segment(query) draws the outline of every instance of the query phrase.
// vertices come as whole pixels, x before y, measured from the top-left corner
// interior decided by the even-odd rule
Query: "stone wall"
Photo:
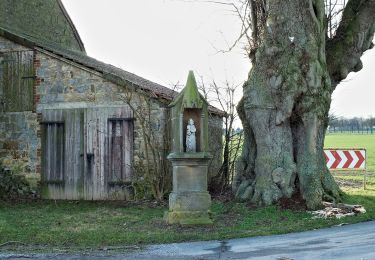
[[[142,95],[133,92],[130,99],[126,89],[104,79],[101,74],[93,70],[88,69],[84,67],[48,53],[36,52],[36,60],[39,65],[36,68],[37,85],[36,90],[36,100],[38,101],[37,112],[40,113],[46,109],[59,109],[76,108],[99,107],[113,106],[117,105],[122,106],[128,106],[130,103],[129,109],[133,108],[139,112],[144,117],[148,117],[152,118],[152,131],[158,139],[158,147],[162,142],[165,131],[164,125],[166,118],[166,105]],[[136,163],[140,160],[145,158],[143,131],[139,120],[134,120],[134,158]],[[137,113],[133,115],[136,117]]]
[[[165,166],[167,170],[167,182],[171,182],[169,173],[170,163],[165,159],[170,150],[169,121],[169,110],[166,102],[138,93],[132,92],[131,87],[119,86],[104,79],[102,74],[79,64],[43,50],[34,50],[34,57],[35,79],[33,95],[34,99],[33,111],[10,112],[0,113],[0,158],[5,159],[9,164],[20,164],[24,172],[40,175],[41,171],[41,125],[45,111],[60,110],[86,110],[93,109],[99,113],[109,107],[124,107],[137,112],[131,113],[134,118],[134,151],[133,155],[134,165],[145,164],[147,157],[150,161],[150,168],[154,166],[153,160],[154,153],[150,148],[146,155],[145,142],[145,130],[148,135],[152,132],[151,139],[153,144],[159,151],[157,161],[165,161]],[[211,163],[210,176],[216,173],[221,164],[222,128],[222,119],[217,116],[211,116],[209,120],[210,146],[214,158]],[[19,50],[29,50],[21,46],[0,37],[0,52]],[[123,195],[113,195],[112,199],[123,199]],[[133,175],[142,178],[142,171]],[[149,119],[145,121],[136,116]],[[130,100],[129,90],[132,94]],[[103,183],[103,179],[97,181]],[[144,121],[146,125],[141,126]]]
[[[155,166],[154,160],[155,152],[154,148],[162,154],[164,153],[167,113],[166,104],[148,96],[136,92],[130,87],[119,86],[104,79],[100,73],[80,65],[47,52],[41,51],[36,51],[36,80],[37,84],[36,89],[37,113],[44,115],[45,111],[56,110],[78,109],[89,110],[96,109],[97,118],[95,119],[100,121],[99,125],[106,124],[109,117],[105,111],[112,107],[122,107],[132,112],[130,117],[134,118],[133,153],[133,176],[142,182],[145,178],[144,173],[145,168],[139,167],[141,165],[145,166],[147,157],[150,161],[148,165],[151,169]],[[121,199],[124,197],[117,188],[108,195],[99,195],[106,199]],[[146,149],[145,140],[145,134],[151,136],[152,146]],[[103,145],[98,141],[92,145],[97,146],[96,150],[102,150],[98,155],[105,153]],[[104,128],[97,128],[98,133],[93,135],[101,136],[107,130]],[[97,168],[97,175],[103,176],[104,169]],[[102,164],[103,160],[99,159],[94,164]],[[103,177],[97,181],[102,181],[102,185],[106,186],[105,181],[103,182]],[[160,161],[159,155],[155,160]],[[157,171],[151,170],[152,173]]]
[[[30,111],[22,111],[23,109],[17,112],[5,112],[0,108],[0,160],[2,160],[5,166],[12,168],[24,173],[34,175],[39,171],[40,164],[38,158],[40,154],[40,143],[38,137],[40,128],[37,119],[37,114]],[[31,50],[20,45],[14,43],[0,36],[0,62],[7,52],[26,51],[31,51]],[[4,96],[0,87],[0,105],[10,100],[4,100]],[[0,80],[2,80],[3,76],[1,72],[1,62],[0,64]],[[12,102],[16,102],[16,100],[12,100]]]
[[[9,112],[0,114],[0,159],[2,159],[5,166],[13,168],[17,168],[23,173],[36,175],[34,174],[39,171],[39,167],[38,156],[40,152],[40,143],[37,136],[39,130],[39,126],[37,123],[37,115],[28,110],[24,112]]]

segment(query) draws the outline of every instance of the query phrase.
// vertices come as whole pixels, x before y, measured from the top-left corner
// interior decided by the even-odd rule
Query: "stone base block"
[[[179,155],[171,154],[168,158],[172,161],[173,169],[173,190],[169,197],[169,211],[164,214],[166,222],[170,224],[193,225],[203,225],[212,224],[212,220],[210,218],[209,211],[211,204],[211,197],[207,190],[207,166],[209,158],[202,153],[184,153]]]
[[[172,192],[169,197],[169,211],[165,213],[164,217],[167,223],[171,224],[192,225],[203,225],[212,224],[209,213],[209,209],[211,205],[211,197],[207,191],[203,192],[197,192],[189,191],[191,192],[184,191],[186,192]]]
[[[195,192],[193,191],[187,191],[183,192],[174,192],[170,193],[169,198],[169,210],[172,211],[206,211],[210,209],[211,203],[211,199],[210,194],[206,191]]]
[[[207,211],[169,211],[165,212],[164,217],[165,221],[169,224],[191,225],[209,225],[213,224],[213,223],[210,217],[210,213],[207,209]]]

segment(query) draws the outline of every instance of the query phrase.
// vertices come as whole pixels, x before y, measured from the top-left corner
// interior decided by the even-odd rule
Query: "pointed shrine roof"
[[[174,106],[178,103],[182,101],[182,107],[185,108],[202,108],[204,103],[208,104],[204,97],[199,93],[195,77],[193,71],[189,71],[187,82],[184,88],[180,93],[169,106]]]

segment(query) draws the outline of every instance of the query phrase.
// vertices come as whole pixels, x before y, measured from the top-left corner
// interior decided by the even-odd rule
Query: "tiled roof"
[[[0,27],[4,28],[20,36],[24,36],[30,39],[38,40],[39,42],[52,44],[62,48],[76,51],[85,52],[84,46],[74,25],[60,0],[0,0]]]
[[[163,99],[170,102],[178,95],[178,92],[166,87],[148,80],[137,75],[97,60],[81,52],[64,49],[57,45],[40,41],[34,38],[16,34],[0,27],[0,36],[4,37],[30,47],[34,47],[42,49],[85,67],[96,71],[102,74],[105,79],[119,85],[127,84],[131,84],[145,91],[154,98]],[[217,115],[224,116],[225,112],[209,105],[209,112]]]

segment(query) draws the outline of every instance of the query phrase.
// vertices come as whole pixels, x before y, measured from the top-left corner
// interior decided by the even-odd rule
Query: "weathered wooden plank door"
[[[120,184],[130,180],[133,148],[133,123],[131,110],[124,106],[108,107],[98,106],[89,108],[45,109],[42,113],[43,128],[42,141],[42,172],[43,180],[46,185],[48,193],[45,197],[56,199],[84,199],[88,200],[123,199],[125,195]]]
[[[42,112],[42,181],[44,184],[43,197],[57,199],[79,199],[83,198],[83,134],[83,109],[49,109]]]
[[[132,120],[133,114],[128,106],[115,106],[113,107],[98,107],[88,108],[86,112],[86,146],[87,156],[85,178],[85,183],[86,199],[123,199],[125,196],[122,189],[117,185],[119,182],[129,180],[131,175],[131,169],[133,146],[133,124]]]
[[[7,52],[0,52],[0,111],[9,112],[31,111],[33,108],[33,86],[34,80],[33,57],[33,51],[11,51]]]

